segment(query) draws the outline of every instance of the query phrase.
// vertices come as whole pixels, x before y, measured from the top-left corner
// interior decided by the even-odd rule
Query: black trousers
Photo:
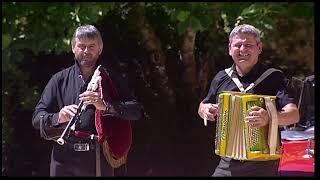
[[[68,143],[61,146],[57,144],[54,145],[51,156],[50,171],[50,176],[96,176],[96,157],[95,144],[91,142],[90,149],[89,151],[75,151],[72,143]],[[102,147],[100,146],[100,150],[101,175],[102,176],[114,176],[114,170],[108,163],[105,158],[103,154]]]
[[[222,157],[220,161],[218,166],[217,166],[213,175],[211,175],[215,177],[234,176],[253,176],[268,177],[279,176],[278,170],[279,160],[265,161],[240,161]]]

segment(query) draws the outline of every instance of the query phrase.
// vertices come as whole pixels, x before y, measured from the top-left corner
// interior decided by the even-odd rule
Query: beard
[[[76,60],[77,60],[80,65],[80,66],[91,67],[95,66],[99,56],[98,55],[86,54],[88,55],[81,54],[77,54],[79,55],[75,55]]]

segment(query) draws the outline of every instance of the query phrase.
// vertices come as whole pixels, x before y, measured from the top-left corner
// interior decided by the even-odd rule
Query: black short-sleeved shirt
[[[252,93],[260,95],[269,95],[276,96],[276,102],[277,110],[281,110],[286,104],[291,103],[295,103],[294,97],[291,91],[287,85],[286,79],[283,73],[278,71],[272,73],[256,86],[253,89]],[[209,91],[206,97],[203,101],[203,103],[217,103],[218,99],[218,94],[223,91],[240,91],[237,86],[224,70],[220,70],[213,79],[211,83]],[[240,81],[243,85],[245,90],[251,83],[256,81],[268,68],[268,67],[259,61],[252,69],[249,73],[242,77],[241,77],[235,72]]]

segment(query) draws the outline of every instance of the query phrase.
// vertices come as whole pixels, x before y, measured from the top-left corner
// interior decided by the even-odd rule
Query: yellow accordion
[[[216,154],[222,157],[227,157],[239,160],[262,161],[279,159],[281,157],[280,150],[280,146],[278,130],[278,123],[277,112],[275,104],[276,96],[258,95],[247,93],[229,91],[220,92],[218,103],[219,109],[216,127],[215,150],[215,154]],[[243,120],[251,110],[249,109],[254,105],[262,107],[268,111],[271,121],[264,127],[256,128],[251,126]]]

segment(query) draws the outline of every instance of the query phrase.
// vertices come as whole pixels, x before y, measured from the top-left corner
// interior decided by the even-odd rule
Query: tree
[[[230,64],[227,51],[228,35],[235,25],[243,23],[250,23],[259,28],[268,50],[284,48],[272,58],[268,58],[269,63],[283,64],[285,58],[284,54],[292,53],[287,46],[286,42],[293,44],[295,39],[284,37],[283,28],[291,28],[290,22],[298,21],[305,26],[306,31],[299,36],[301,42],[305,42],[306,37],[313,39],[308,32],[313,30],[308,25],[313,25],[313,3],[244,3],[212,2],[160,3],[148,2],[126,3],[108,3],[104,2],[94,3],[48,3],[34,2],[30,3],[2,2],[3,18],[2,25],[2,88],[2,134],[3,154],[7,154],[5,148],[15,140],[8,137],[14,137],[15,133],[11,124],[15,114],[23,109],[32,110],[40,96],[41,88],[46,82],[31,82],[30,73],[25,71],[26,61],[33,61],[31,57],[36,57],[45,54],[66,54],[70,52],[70,40],[75,29],[79,25],[88,23],[97,25],[102,32],[102,36],[107,36],[110,31],[118,31],[118,37],[113,37],[115,42],[119,40],[119,48],[125,44],[136,51],[124,50],[133,54],[129,60],[118,60],[130,74],[129,78],[133,85],[139,100],[143,105],[146,117],[153,120],[145,124],[157,144],[178,141],[178,139],[188,140],[205,135],[201,131],[201,122],[189,120],[198,118],[196,111],[199,102],[205,95],[212,77],[214,73]],[[6,161],[3,156],[2,167],[2,173],[6,173]],[[295,70],[295,73],[304,73],[310,69]],[[313,43],[303,46],[312,51]],[[286,39],[285,42],[278,42],[282,39]],[[103,24],[111,24],[106,28]]]

